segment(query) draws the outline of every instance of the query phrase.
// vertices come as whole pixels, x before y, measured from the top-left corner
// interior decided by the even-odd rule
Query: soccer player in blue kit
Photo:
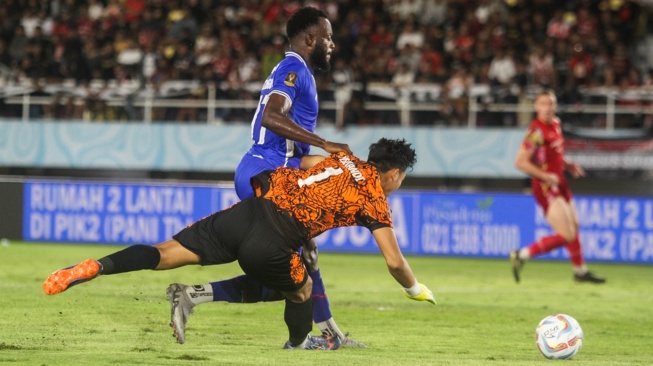
[[[348,145],[325,140],[314,133],[319,109],[316,86],[313,71],[328,71],[330,67],[329,61],[334,48],[332,27],[325,13],[315,8],[305,7],[299,10],[288,20],[286,31],[290,46],[283,60],[274,68],[262,87],[258,106],[253,117],[251,133],[253,145],[242,159],[235,173],[235,187],[238,197],[242,200],[255,195],[249,179],[264,171],[284,167],[308,169],[321,160],[323,156],[309,155],[311,145],[321,148],[329,154],[339,152],[352,153]],[[179,343],[185,343],[185,325],[195,305],[206,302],[219,301],[237,303],[250,303],[283,300],[283,294],[267,289],[245,274],[232,279],[192,286],[173,284],[168,287],[167,292],[171,302],[171,323]],[[360,347],[364,345],[349,338],[339,329],[332,317],[326,292],[317,262],[317,246],[312,239],[301,253],[313,282],[312,293],[314,322],[325,335],[340,338],[343,346]]]

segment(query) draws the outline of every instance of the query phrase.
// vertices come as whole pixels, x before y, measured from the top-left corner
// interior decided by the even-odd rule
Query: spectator
[[[4,39],[0,38],[0,74],[2,74],[7,71],[12,67],[12,57],[7,48],[6,43]]]
[[[440,73],[443,62],[443,58],[441,54],[433,49],[430,43],[425,43],[424,46],[423,51],[421,54],[419,62],[420,78],[425,82],[436,82],[436,76]]]
[[[611,56],[609,61],[610,69],[614,76],[615,80],[619,80],[627,76],[629,72],[631,65],[630,59],[628,55],[624,43],[618,43],[614,45],[613,52]]]
[[[218,43],[218,39],[214,35],[212,26],[209,24],[204,24],[201,29],[200,33],[197,37],[195,41],[195,47],[194,51],[196,56],[198,65],[203,65],[208,64],[211,60],[212,56],[212,52]]]
[[[572,55],[568,62],[568,67],[571,77],[567,80],[574,85],[579,86],[588,84],[590,81],[594,65],[593,66],[592,56],[586,52],[584,46],[580,43],[576,43],[573,47]]]
[[[389,7],[389,11],[397,15],[400,20],[404,21],[409,18],[417,16],[421,10],[421,1],[415,0],[395,0]]]
[[[516,64],[513,58],[513,52],[510,48],[507,52],[502,49],[497,49],[495,55],[491,62],[488,75],[495,85],[506,85],[511,83],[517,72]]]
[[[194,73],[193,75],[195,64],[195,59],[188,44],[184,42],[178,42],[176,48],[176,52],[173,59],[173,64],[176,74],[174,78],[184,80],[189,80],[193,79]]]
[[[117,57],[117,63],[121,65],[127,69],[131,69],[131,67],[141,63],[143,57],[143,53],[139,46],[134,38],[128,37],[123,48],[118,52]]]
[[[25,34],[25,30],[22,25],[17,27],[9,45],[9,53],[16,64],[21,63],[26,54],[26,47],[29,41],[28,37]]]
[[[434,25],[442,25],[446,20],[447,6],[447,2],[444,0],[424,0],[422,3],[422,8],[418,15],[418,17],[420,24],[433,26]]]
[[[534,48],[533,52],[529,57],[529,72],[531,75],[532,82],[545,88],[555,87],[555,71],[553,61],[553,55],[547,52],[543,46],[539,45]]]
[[[564,18],[564,13],[562,9],[557,9],[554,14],[553,18],[548,22],[547,29],[547,35],[552,38],[559,40],[565,40],[569,37],[570,31],[570,26]]]
[[[598,21],[596,17],[590,13],[590,12],[587,8],[583,7],[583,8],[578,9],[576,17],[576,23],[575,27],[576,31],[580,36],[585,37],[590,37],[595,35],[598,29]]]
[[[20,23],[24,30],[25,37],[31,38],[33,36],[35,28],[40,25],[39,19],[35,10],[33,9],[27,9],[25,14],[22,18]]]
[[[171,11],[168,16],[168,19],[173,22],[167,35],[168,38],[177,39],[181,39],[182,36],[187,37],[194,39],[196,35],[197,31],[197,23],[195,19],[191,17],[190,12],[188,8],[183,8]]]
[[[416,48],[419,48],[423,45],[424,39],[423,33],[418,30],[414,21],[407,21],[402,28],[401,32],[397,38],[396,45],[396,50],[402,50],[405,46],[409,44]]]
[[[380,22],[376,24],[376,25],[370,37],[369,41],[371,46],[378,47],[392,47],[395,43],[395,38],[393,34],[388,31],[388,27],[386,23]]]
[[[99,0],[88,0],[88,14],[90,18],[94,21],[98,21],[102,16],[104,12],[104,7],[103,3]]]
[[[408,91],[409,87],[413,84],[415,77],[415,72],[412,70],[411,65],[406,62],[401,62],[398,69],[392,77],[391,84],[395,89],[400,97],[407,98]]]
[[[460,126],[467,122],[468,102],[469,91],[473,83],[473,78],[468,73],[465,68],[459,66],[454,69],[453,75],[447,81],[445,85],[443,104],[442,110],[449,126]]]

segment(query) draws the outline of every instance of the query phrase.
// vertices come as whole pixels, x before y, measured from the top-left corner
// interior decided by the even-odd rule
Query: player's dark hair
[[[367,162],[376,167],[379,172],[386,172],[397,167],[400,171],[405,171],[410,168],[416,163],[416,154],[410,143],[407,143],[405,139],[393,139],[381,138],[379,141],[370,145]]]
[[[286,33],[289,40],[291,40],[297,35],[311,27],[319,24],[320,18],[327,18],[327,15],[321,10],[311,7],[303,7],[293,14],[288,21],[286,27]]]

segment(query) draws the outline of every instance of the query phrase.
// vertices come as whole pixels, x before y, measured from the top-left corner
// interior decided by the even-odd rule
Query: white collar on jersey
[[[308,66],[305,61],[298,53],[291,51],[286,51],[285,54],[286,57],[294,57],[298,59],[308,68]]]

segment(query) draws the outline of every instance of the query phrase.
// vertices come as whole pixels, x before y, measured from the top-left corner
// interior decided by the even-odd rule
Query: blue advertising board
[[[33,180],[25,183],[23,238],[30,241],[96,243],[111,244],[153,244],[164,241],[189,224],[218,210],[226,208],[239,201],[232,186],[173,184],[41,181]],[[403,253],[417,255],[460,256],[506,258],[511,250],[527,245],[552,232],[541,211],[531,196],[523,194],[467,193],[451,193],[427,191],[399,191],[389,197],[396,236]],[[653,263],[653,198],[624,198],[589,196],[579,196],[574,199],[581,224],[580,236],[586,261]],[[379,253],[370,232],[362,227],[348,227],[329,231],[316,238],[321,251]],[[546,259],[565,260],[569,256],[563,248],[541,257]]]
[[[200,218],[239,201],[233,189],[208,186],[196,186],[182,185],[102,183],[84,182],[27,181],[25,185],[24,200],[24,219],[23,236],[25,240],[63,242],[138,244],[154,244],[168,239],[179,230]]]
[[[533,221],[524,220],[524,216],[533,216],[533,200],[524,195],[439,193],[420,191],[405,191],[396,193],[389,197],[393,217],[394,229],[403,253],[432,255],[461,256],[505,257],[510,250],[529,240],[532,236],[534,225]],[[342,228],[325,233],[320,236],[318,243],[323,250],[335,249],[345,251],[378,251],[372,237],[367,230],[359,228]]]

